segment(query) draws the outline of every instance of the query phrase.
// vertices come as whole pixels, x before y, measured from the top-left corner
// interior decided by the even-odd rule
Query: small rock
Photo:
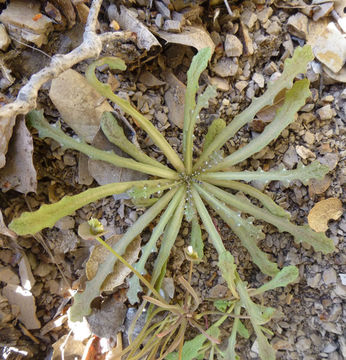
[[[257,17],[255,13],[247,9],[247,10],[244,11],[241,16],[241,20],[251,31],[254,26],[257,20]]]
[[[336,278],[337,276],[335,270],[333,268],[329,268],[323,272],[323,280],[326,285],[328,285],[336,283]]]
[[[331,170],[335,169],[338,163],[339,159],[339,155],[336,153],[328,153],[322,157],[319,157],[318,160],[321,164],[328,166],[330,169]]]
[[[296,13],[298,14],[293,15],[288,19],[287,26],[288,31],[293,35],[298,37],[299,38],[305,39],[307,38],[308,26],[308,17],[300,13]]]
[[[337,345],[334,343],[330,343],[328,344],[324,347],[322,351],[328,354],[333,352],[337,349]]]
[[[5,267],[0,268],[0,281],[5,283],[8,284],[19,285],[19,280],[18,276],[14,272],[9,266]]]
[[[217,88],[217,90],[224,91],[229,91],[230,87],[229,82],[225,79],[218,77],[213,77],[209,79],[211,85]]]
[[[233,56],[237,57],[241,56],[241,55],[243,51],[243,46],[241,42],[235,35],[227,34],[226,37],[224,46],[225,48],[225,52],[228,57],[233,57]]]
[[[167,123],[168,117],[166,114],[160,111],[155,114],[157,120],[163,125],[165,125]]]
[[[293,145],[291,145],[287,151],[285,153],[283,157],[283,162],[285,166],[289,169],[292,169],[298,162],[298,158],[297,153]]]
[[[235,84],[235,88],[240,92],[241,92],[248,86],[248,82],[244,80],[240,81],[239,81]]]
[[[43,262],[42,261],[34,271],[35,276],[46,277],[53,269],[52,265]]]
[[[341,335],[343,332],[343,330],[340,324],[337,324],[333,322],[322,322],[322,325],[323,329],[330,333],[337,334],[337,335]]]
[[[310,277],[307,278],[307,282],[308,286],[310,286],[312,288],[318,288],[319,286],[320,281],[321,279],[321,275],[320,273],[316,273],[314,276]]]
[[[163,29],[166,31],[175,33],[179,33],[181,30],[181,23],[180,21],[172,20],[165,20]]]
[[[159,1],[155,1],[155,4],[157,9],[162,15],[164,19],[169,19],[171,18],[171,14],[169,9],[168,8],[163,2]]]
[[[4,25],[2,24],[0,24],[0,50],[5,51],[6,51],[8,47],[11,42],[11,40],[7,33],[7,32]]]
[[[346,337],[342,336],[338,338],[340,347],[340,350],[343,357],[346,358]]]
[[[259,86],[261,88],[265,87],[264,86],[265,80],[262,74],[256,73],[255,72],[252,78]]]
[[[319,6],[313,8],[313,19],[314,21],[318,21],[321,18],[329,15],[333,9],[334,7],[334,6],[333,2],[325,2],[327,3],[322,3],[318,5]]]
[[[72,166],[76,165],[76,161],[75,157],[71,154],[69,153],[65,153],[63,157],[63,161],[66,166]]]
[[[343,285],[345,285],[346,287],[346,274],[339,274],[342,284]]]
[[[268,8],[265,8],[258,13],[257,16],[258,19],[262,24],[267,22],[272,14],[273,13],[273,9],[270,7],[266,7]]]
[[[278,35],[280,34],[282,29],[281,28],[281,27],[277,21],[273,21],[266,30],[267,33],[271,35]]]
[[[218,61],[216,65],[212,67],[212,70],[218,75],[222,77],[227,77],[236,75],[236,74],[238,70],[238,66],[235,62],[228,58],[223,58]]]
[[[32,273],[32,271],[30,263],[26,255],[24,254],[19,264],[19,271],[21,282],[22,287],[26,290],[31,290],[35,283],[35,279]]]
[[[210,289],[209,294],[210,297],[213,298],[223,298],[227,295],[228,291],[228,289],[226,286],[219,284],[217,284],[217,285]]]
[[[150,88],[154,87],[158,87],[164,85],[165,83],[166,82],[162,81],[152,74],[151,72],[145,70],[143,71],[142,71],[139,77],[139,81],[145,85],[146,86]]]
[[[304,140],[307,144],[311,145],[315,142],[315,138],[314,134],[310,133],[312,132],[307,131],[304,135]]]
[[[47,36],[53,29],[52,21],[47,16],[43,15],[37,20],[35,21],[35,17],[40,11],[40,4],[38,1],[30,0],[13,0],[8,5],[5,10],[4,9],[0,15],[0,20],[6,27],[11,36],[25,42],[31,42],[40,47],[48,40]]]
[[[241,36],[243,40],[243,47],[244,55],[248,56],[249,55],[253,55],[254,51],[253,42],[249,34],[249,32],[247,26],[241,22],[240,31]]]
[[[297,341],[295,346],[298,351],[301,352],[307,351],[311,346],[311,340],[309,338],[305,337],[300,337],[298,341]]]
[[[58,228],[60,230],[68,230],[73,229],[75,225],[75,221],[73,217],[69,216],[65,216],[57,221],[54,226]]]
[[[159,15],[158,13],[155,19],[155,25],[159,28],[161,28],[163,25],[164,20],[162,14],[159,13]]]
[[[335,110],[331,108],[331,106],[332,105],[328,104],[317,110],[317,113],[321,120],[329,120],[333,118],[336,114]]]
[[[309,195],[311,198],[317,194],[322,194],[330,187],[331,183],[331,178],[328,176],[324,176],[324,178],[320,180],[315,179],[311,179],[309,182]]]
[[[296,146],[296,151],[299,156],[303,159],[308,159],[308,158],[312,159],[316,158],[316,156],[312,151],[307,148],[303,146],[298,146],[300,145]]]

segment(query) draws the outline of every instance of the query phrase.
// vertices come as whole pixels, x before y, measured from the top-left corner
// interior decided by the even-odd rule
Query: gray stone
[[[319,273],[317,273],[311,277],[309,277],[307,278],[307,282],[308,286],[310,286],[312,288],[318,288],[319,286],[319,285],[321,278],[321,274]]]
[[[330,170],[331,170],[335,169],[338,163],[339,159],[339,155],[336,153],[328,153],[322,157],[319,157],[318,160],[321,164],[328,166]]]
[[[257,17],[255,13],[250,10],[247,9],[242,13],[241,18],[242,21],[251,31],[254,26],[257,20]]]
[[[283,160],[284,165],[288,168],[291,169],[298,163],[298,158],[297,153],[293,145],[291,145],[284,155]]]
[[[337,278],[336,272],[333,268],[329,268],[323,272],[323,280],[326,285],[328,285],[336,283],[336,276]]]
[[[251,78],[253,79],[255,83],[257,83],[260,88],[263,88],[264,86],[265,80],[262,74],[258,73],[254,73],[253,77]]]
[[[278,35],[280,34],[282,29],[281,28],[281,27],[277,21],[273,21],[275,22],[272,22],[266,30],[267,33],[271,35]]]
[[[216,65],[212,67],[212,70],[218,75],[222,77],[234,76],[237,73],[238,69],[238,64],[233,61],[227,58],[223,58],[218,61]]]
[[[303,352],[309,350],[311,346],[311,340],[309,338],[305,337],[300,337],[298,341],[296,343],[296,348],[299,352]]]
[[[225,79],[218,77],[213,77],[209,79],[211,85],[217,88],[218,90],[223,91],[229,91],[230,87],[229,82]]]
[[[159,15],[158,13],[155,19],[155,23],[158,28],[161,28],[163,25],[163,18],[162,14],[159,13]]]
[[[317,110],[317,113],[321,120],[329,120],[333,118],[336,114],[335,110],[331,108],[331,106],[332,105],[328,104]]]
[[[243,50],[243,46],[241,42],[235,35],[227,34],[226,37],[224,45],[225,49],[225,52],[228,57],[234,57],[232,56],[238,57],[242,54]]]
[[[262,24],[268,21],[273,12],[273,9],[270,7],[266,7],[268,8],[265,8],[257,14],[257,17],[258,19]]]
[[[308,25],[308,17],[301,13],[296,13],[298,14],[293,15],[288,19],[287,26],[288,31],[293,35],[303,39],[307,39]]]
[[[157,9],[162,15],[164,19],[169,19],[171,18],[171,14],[170,11],[166,5],[160,1],[155,1],[155,4]]]
[[[179,33],[181,30],[181,23],[180,21],[172,20],[165,20],[163,29],[166,31],[170,32]]]

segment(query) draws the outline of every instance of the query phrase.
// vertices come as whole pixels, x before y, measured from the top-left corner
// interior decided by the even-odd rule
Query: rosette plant
[[[293,180],[299,180],[305,184],[311,179],[320,179],[328,172],[328,168],[315,161],[307,166],[299,165],[295,170],[287,170],[282,167],[274,170],[236,171],[234,166],[249,158],[276,139],[285,128],[294,121],[297,111],[303,106],[310,95],[309,81],[305,79],[294,81],[298,75],[306,72],[307,65],[313,58],[311,47],[296,48],[292,58],[286,59],[281,77],[267,86],[267,90],[260,96],[253,99],[249,107],[226,123],[219,119],[212,123],[205,138],[199,157],[193,157],[194,130],[199,121],[200,111],[208,106],[209,100],[217,95],[216,89],[209,85],[197,96],[200,75],[207,67],[212,51],[208,48],[202,49],[194,57],[187,75],[187,84],[185,100],[182,155],[177,153],[153,124],[127,101],[114,94],[109,85],[99,81],[96,76],[97,66],[108,64],[110,69],[125,70],[125,63],[117,58],[103,58],[90,65],[86,72],[86,78],[102,95],[116,104],[143,129],[166,158],[167,163],[161,163],[147,155],[127,139],[121,127],[110,113],[104,113],[101,120],[101,128],[108,139],[132,158],[125,158],[110,152],[100,150],[67,135],[57,126],[51,125],[45,120],[42,111],[34,111],[28,114],[29,124],[38,130],[41,137],[49,137],[60,143],[62,147],[79,151],[94,159],[105,161],[120,167],[136,170],[151,175],[154,179],[128,182],[114,183],[89,189],[75,196],[66,196],[56,203],[42,206],[35,212],[25,212],[9,225],[18,235],[33,234],[47,227],[52,227],[58,219],[72,213],[79,208],[104,197],[127,192],[135,202],[147,205],[147,209],[127,231],[113,248],[121,257],[128,246],[155,218],[160,217],[148,242],[143,245],[140,258],[134,267],[140,274],[144,274],[147,260],[151,252],[158,252],[151,275],[151,284],[159,289],[171,250],[184,218],[191,223],[191,244],[201,260],[203,256],[203,247],[200,224],[202,223],[218,254],[218,265],[236,302],[234,308],[238,315],[244,310],[250,316],[259,344],[261,357],[266,360],[276,358],[264,335],[262,325],[268,321],[272,315],[271,309],[256,304],[249,298],[272,288],[286,285],[297,278],[297,269],[292,265],[281,270],[256,243],[264,237],[261,226],[253,224],[254,219],[272,224],[281,232],[287,232],[293,235],[295,243],[307,242],[317,251],[328,253],[334,250],[333,241],[323,233],[316,233],[307,225],[299,226],[289,222],[290,214],[280,207],[267,195],[246,183],[254,180],[265,183],[272,181],[282,181],[287,185]],[[238,274],[232,254],[227,250],[210,214],[210,209],[227,224],[250,254],[260,271],[273,279],[255,291],[249,290]],[[225,154],[222,150],[223,145],[236,134],[238,130],[253,120],[256,114],[265,107],[272,105],[276,96],[285,89],[285,96],[283,104],[270,124],[266,126],[263,132],[243,146],[230,154]],[[75,295],[70,315],[72,321],[80,320],[91,312],[90,303],[100,293],[103,282],[112,271],[117,258],[110,253],[106,261],[101,264],[95,277],[87,282],[84,291]],[[137,275],[129,280],[128,300],[132,303],[139,301],[138,293],[142,291]],[[236,358],[234,349],[236,333],[240,331],[239,321],[235,320],[228,351],[230,358]],[[158,251],[156,246],[160,238],[162,243]]]

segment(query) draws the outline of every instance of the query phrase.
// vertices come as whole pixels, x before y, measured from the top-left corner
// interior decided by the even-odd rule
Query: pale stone
[[[281,32],[281,27],[278,22],[274,21],[275,22],[272,22],[266,30],[267,33],[271,35],[279,35]]]
[[[246,10],[242,13],[241,18],[242,22],[251,30],[254,26],[257,20],[257,17],[255,13],[249,10]]]
[[[213,77],[209,79],[211,85],[217,88],[217,90],[224,91],[229,91],[230,87],[229,82],[225,79],[218,77]]]
[[[227,58],[223,58],[218,61],[216,65],[212,67],[212,70],[218,75],[222,77],[235,76],[238,70],[238,64]]]
[[[329,120],[333,118],[336,115],[335,110],[332,109],[330,104],[324,106],[318,110],[317,109],[317,113],[321,120]]]
[[[255,73],[252,78],[259,86],[261,88],[265,87],[264,86],[265,80],[262,74],[256,73]]]
[[[165,20],[163,29],[166,31],[170,32],[179,33],[181,30],[181,22],[174,20]]]
[[[335,270],[333,268],[329,268],[323,272],[323,280],[326,285],[328,285],[336,283],[337,276]]]
[[[293,15],[288,19],[287,26],[288,31],[293,35],[303,39],[307,39],[308,25],[308,17],[301,13],[296,13],[298,14]]]
[[[2,24],[0,24],[0,50],[5,51],[6,51],[8,47],[11,42],[11,40],[7,33],[7,32],[4,25]]]
[[[260,11],[257,15],[258,19],[262,24],[268,21],[271,16],[273,12],[273,9],[271,7],[267,7]]]
[[[243,50],[243,46],[241,42],[235,35],[227,34],[226,37],[224,45],[225,47],[225,52],[228,57],[234,57],[232,56],[238,57],[242,54]]]
[[[315,141],[315,135],[308,131],[304,134],[304,140],[307,144],[312,145]]]

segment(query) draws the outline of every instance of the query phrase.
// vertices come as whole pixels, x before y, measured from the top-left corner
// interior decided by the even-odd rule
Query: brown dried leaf
[[[113,109],[108,102],[102,100],[101,96],[87,81],[83,76],[74,70],[69,69],[52,81],[49,96],[64,120],[81,138],[90,143],[93,139],[99,129],[101,116],[104,111],[112,111]]]
[[[114,268],[113,273],[108,276],[104,282],[102,286],[102,291],[112,291],[114,288],[123,284],[125,278],[130,274],[131,270],[121,263],[117,262]],[[86,275],[89,281],[95,276],[98,269],[99,264],[106,260],[107,256],[109,255],[109,251],[101,245],[97,245],[92,251],[89,259],[86,264]],[[123,258],[131,264],[132,264],[138,259],[138,255],[140,250],[140,246],[141,240],[138,236],[127,248]],[[111,246],[115,245],[115,243],[121,239],[122,235],[114,235],[105,241]]]
[[[0,170],[0,187],[3,192],[13,189],[24,194],[31,192],[36,192],[37,182],[36,175],[36,171],[33,164],[32,153],[33,155],[33,143],[31,135],[25,124],[25,120],[23,116],[18,116],[17,121],[11,141],[8,150],[6,160],[6,166]]]
[[[313,207],[309,213],[308,218],[308,222],[311,228],[317,232],[325,232],[328,228],[328,221],[332,219],[335,220],[339,219],[343,213],[342,202],[337,198],[329,198],[319,202]]]

